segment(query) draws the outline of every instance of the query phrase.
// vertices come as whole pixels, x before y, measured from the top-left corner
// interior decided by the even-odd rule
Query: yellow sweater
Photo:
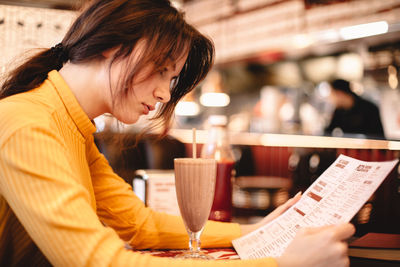
[[[159,258],[125,249],[125,241],[135,249],[154,248],[187,248],[188,239],[182,220],[178,217],[155,212],[147,208],[143,204],[134,194],[130,186],[114,173],[104,157],[95,146],[93,136],[96,129],[78,103],[68,86],[57,71],[52,71],[45,82],[39,87],[33,90],[6,98],[0,101],[0,266],[20,266],[26,263],[30,266],[51,264],[55,266],[166,266],[174,263],[174,267],[187,266],[276,266],[274,259],[267,259],[248,261],[196,261]],[[202,238],[203,247],[216,247],[229,246],[232,239],[240,236],[240,229],[237,224],[229,223],[207,222]]]

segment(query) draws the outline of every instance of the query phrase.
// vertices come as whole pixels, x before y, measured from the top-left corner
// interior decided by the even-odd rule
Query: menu
[[[371,162],[361,161],[341,154],[335,161],[304,193],[298,202],[274,220],[267,224],[244,236],[232,241],[233,245],[241,259],[255,259],[265,257],[279,257],[294,238],[299,229],[305,227],[316,227],[334,224],[349,222],[352,218],[375,191],[398,162],[398,159],[392,161],[378,162]]]

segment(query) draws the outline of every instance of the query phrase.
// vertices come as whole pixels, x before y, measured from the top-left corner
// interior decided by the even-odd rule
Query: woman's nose
[[[170,83],[164,82],[163,84],[158,86],[155,91],[154,93],[157,100],[162,103],[167,103],[170,99],[171,95],[170,94]]]

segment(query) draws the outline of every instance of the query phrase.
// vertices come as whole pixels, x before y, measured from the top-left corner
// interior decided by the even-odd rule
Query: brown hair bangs
[[[127,94],[137,72],[147,66],[151,65],[155,68],[148,74],[147,78],[158,72],[169,63],[176,61],[187,54],[189,55],[175,85],[171,90],[171,98],[169,102],[161,105],[154,117],[152,119],[159,122],[165,130],[169,127],[174,111],[175,106],[183,96],[195,88],[206,76],[212,66],[214,57],[214,46],[211,40],[204,36],[193,27],[184,21],[181,13],[177,12],[152,19],[155,27],[151,27],[142,35],[146,42],[146,51],[135,64],[127,67],[127,72],[123,81],[123,94]],[[117,54],[127,56],[133,50],[131,46],[120,49],[125,52]]]
[[[211,68],[213,63],[214,53],[214,48],[213,43],[195,30],[198,35],[194,36],[191,41],[186,62],[178,78],[178,82],[174,88],[171,88],[171,98],[169,102],[161,106],[154,119],[163,119],[163,127],[168,128],[176,105],[182,97],[192,90],[204,79]]]

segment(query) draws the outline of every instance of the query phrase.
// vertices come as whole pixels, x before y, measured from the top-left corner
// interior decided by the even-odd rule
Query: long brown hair
[[[135,66],[127,66],[127,71],[123,76],[119,91],[126,94],[129,86],[140,69],[148,64],[152,64],[160,67],[172,60],[176,60],[185,53],[189,53],[186,62],[178,78],[178,82],[171,90],[171,98],[169,102],[162,105],[155,117],[166,127],[169,125],[175,106],[184,95],[193,89],[206,75],[212,66],[214,54],[214,47],[211,41],[192,26],[185,22],[183,14],[173,7],[169,0],[92,0],[85,7],[72,25],[62,41],[61,44],[51,49],[46,49],[30,58],[23,64],[11,71],[2,86],[0,92],[0,99],[36,88],[47,78],[47,74],[52,70],[60,70],[66,61],[77,64],[94,60],[103,60],[102,52],[114,48],[118,48],[111,63],[129,57],[135,46],[139,40],[146,40],[147,49]],[[159,71],[155,68],[153,72]]]

